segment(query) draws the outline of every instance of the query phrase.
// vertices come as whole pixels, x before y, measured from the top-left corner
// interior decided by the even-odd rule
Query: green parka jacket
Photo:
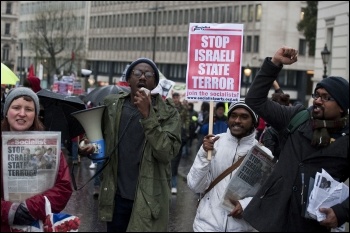
[[[170,182],[171,176],[170,163],[172,158],[176,156],[180,148],[181,142],[181,122],[179,114],[174,105],[172,99],[163,100],[160,95],[152,95],[153,108],[151,106],[149,118],[139,120],[145,132],[134,132],[145,134],[144,150],[140,165],[140,172],[135,196],[133,209],[127,231],[150,231],[155,232],[168,230],[169,211],[170,199]],[[119,93],[105,98],[104,103],[106,107],[103,114],[102,127],[103,136],[105,140],[105,155],[111,155],[110,161],[102,173],[100,190],[98,214],[101,221],[111,221],[113,216],[114,206],[115,206],[114,199],[116,192],[116,188],[118,156],[118,149],[114,150],[118,141],[118,132],[122,109],[123,104],[129,93]]]

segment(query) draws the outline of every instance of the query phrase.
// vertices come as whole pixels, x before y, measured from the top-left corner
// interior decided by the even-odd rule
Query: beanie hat
[[[320,88],[324,88],[335,100],[340,107],[345,111],[343,112],[347,112],[349,108],[349,82],[343,78],[341,77],[332,76],[325,78],[320,82],[316,85],[315,91]]]
[[[7,115],[8,109],[12,102],[16,97],[23,96],[27,96],[31,98],[34,101],[35,105],[35,111],[38,116],[40,108],[39,99],[36,93],[33,92],[30,88],[24,87],[17,87],[12,89],[11,89],[5,99],[4,107],[3,111],[3,115],[4,117]]]
[[[217,103],[215,108],[217,109],[221,107],[225,109],[225,103],[223,102],[219,102]]]
[[[172,97],[179,97],[181,95],[177,92],[174,92],[172,95]]]
[[[238,101],[240,102],[231,103],[230,108],[229,106],[228,115],[226,116],[230,117],[231,114],[234,109],[239,108],[243,108],[247,110],[251,115],[253,120],[254,128],[256,128],[257,127],[259,122],[259,118],[257,114],[243,101]]]
[[[126,82],[129,79],[132,71],[135,66],[140,63],[146,63],[150,65],[153,69],[154,70],[155,78],[156,85],[158,85],[159,81],[159,71],[155,63],[151,60],[147,58],[139,58],[131,63],[127,68],[126,75],[125,73],[126,78]]]

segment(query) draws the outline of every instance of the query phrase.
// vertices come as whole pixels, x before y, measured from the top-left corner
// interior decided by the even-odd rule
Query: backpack
[[[280,142],[281,148],[284,146],[285,142],[287,139],[288,135],[292,134],[295,130],[299,128],[300,125],[307,121],[310,117],[310,115],[309,110],[305,109],[296,114],[291,120],[289,124],[285,130],[282,130],[282,132],[280,132]]]
[[[309,119],[310,115],[309,111],[306,109],[304,109],[296,114],[291,120],[287,128],[287,130],[289,134],[294,132],[300,125]]]
[[[270,146],[273,146],[272,150],[269,148],[272,151],[274,151],[274,156],[279,159],[279,154],[287,139],[288,135],[293,133],[299,126],[305,122],[310,118],[310,114],[308,110],[306,109],[299,112],[293,117],[288,125],[285,129],[280,132],[276,131],[273,127],[269,127],[265,130],[264,131],[259,141],[262,142],[264,141],[263,137],[264,139],[265,133],[270,140],[275,141],[275,144]],[[269,144],[265,146],[269,147]]]

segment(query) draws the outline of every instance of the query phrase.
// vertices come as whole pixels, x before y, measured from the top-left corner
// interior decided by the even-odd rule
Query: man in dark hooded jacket
[[[310,118],[302,124],[293,132],[289,133],[280,154],[278,162],[269,178],[253,198],[243,213],[243,218],[259,231],[290,231],[294,232],[301,231],[326,232],[349,221],[349,202],[348,198],[343,202],[327,208],[320,208],[319,212],[326,214],[326,219],[320,222],[305,217],[305,211],[309,195],[308,191],[310,178],[314,178],[317,172],[324,170],[340,183],[346,181],[349,177],[349,126],[348,121],[349,99],[349,83],[344,78],[331,76],[323,79],[317,84],[312,96],[314,100],[310,110]],[[268,99],[268,94],[273,82],[277,77],[284,65],[290,65],[297,61],[297,50],[282,46],[273,57],[267,57],[264,61],[247,94],[245,103],[280,132],[286,128],[293,116],[304,109],[303,105],[289,106],[281,105]]]

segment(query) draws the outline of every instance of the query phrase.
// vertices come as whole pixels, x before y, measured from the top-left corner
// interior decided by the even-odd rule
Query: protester
[[[257,131],[256,135],[256,139],[259,140],[262,134],[266,127],[266,123],[264,119],[261,116],[259,119],[258,127],[257,125],[256,131]]]
[[[1,232],[10,232],[10,226],[14,224],[17,225],[29,225],[37,220],[45,220],[46,215],[45,206],[45,201],[44,196],[46,196],[50,201],[53,213],[58,213],[64,209],[72,193],[72,190],[69,169],[63,154],[61,151],[60,162],[55,183],[53,187],[40,194],[35,195],[20,203],[18,202],[12,202],[4,200],[3,188],[1,194]],[[24,87],[16,87],[10,91],[5,101],[4,108],[4,119],[1,124],[1,131],[44,131],[44,127],[38,118],[39,110],[39,100],[36,94],[31,89]],[[1,187],[3,187],[4,179],[3,174],[1,177]]]
[[[212,132],[214,135],[226,132],[227,130],[228,125],[227,124],[227,116],[223,115],[225,114],[225,103],[223,102],[218,102],[215,107],[215,111],[213,122],[213,132]],[[204,135],[207,135],[209,131],[209,122],[208,122],[201,127],[201,129],[200,133]]]
[[[196,132],[197,134],[197,151],[199,150],[203,143],[204,136],[207,134],[201,134],[201,127],[206,124],[210,122],[209,121],[210,105],[209,102],[202,102],[201,106],[200,111],[198,114],[198,124]]]
[[[186,145],[189,135],[189,125],[190,119],[189,117],[187,108],[182,104],[180,100],[180,96],[178,92],[174,92],[172,95],[172,98],[176,108],[180,115],[181,126],[181,146],[179,151],[177,155],[172,159],[171,164],[171,171],[172,175],[171,180],[171,193],[173,194],[177,194],[177,181],[178,169],[182,155],[182,151],[183,149]]]
[[[188,102],[188,109],[187,107],[189,118],[190,118],[189,127],[189,136],[185,147],[185,151],[182,156],[182,157],[187,158],[192,154],[192,152],[191,150],[193,141],[197,138],[196,129],[197,127],[198,113],[195,109],[194,111],[194,104],[190,102],[189,104]]]
[[[262,134],[259,140],[263,145],[270,149],[275,159],[277,160],[279,156],[281,150],[280,143],[280,138],[278,131],[268,124]],[[289,94],[285,94],[278,84],[276,80],[273,85],[275,89],[275,93],[272,94],[272,96],[271,100],[278,103],[282,105],[289,106],[290,104],[290,98]]]
[[[99,199],[99,217],[101,221],[107,221],[107,232],[130,231],[167,231],[169,218],[170,181],[171,177],[170,166],[171,160],[178,154],[181,144],[181,118],[171,98],[164,100],[160,94],[150,95],[146,92],[155,88],[159,81],[159,75],[158,68],[152,60],[145,58],[140,58],[131,63],[126,72],[126,80],[131,89],[131,93],[123,93],[108,95],[104,100],[105,109],[102,121],[102,130],[106,146],[105,154],[110,157],[110,161],[102,172]],[[79,154],[84,155],[91,154],[94,150],[93,146],[89,145],[85,147],[79,147]]]
[[[28,87],[32,89],[35,93],[39,92],[42,88],[41,87],[41,81],[38,77],[34,76],[30,76],[30,77],[24,79],[23,87],[24,85],[24,87]]]
[[[278,232],[284,231],[299,232],[311,231],[316,232],[325,232],[344,223],[349,221],[349,202],[348,198],[342,203],[335,205],[330,208],[320,208],[320,212],[327,214],[326,219],[320,222],[305,217],[306,203],[309,197],[308,191],[310,178],[314,178],[316,173],[323,169],[339,182],[344,182],[349,176],[349,125],[348,121],[349,99],[349,83],[344,78],[329,76],[317,84],[313,94],[313,104],[310,110],[311,117],[296,130],[288,135],[272,174],[255,196],[247,207],[243,215],[244,219],[259,231]],[[291,65],[297,61],[297,50],[289,47],[280,47],[272,58],[268,56],[264,61],[247,94],[246,102],[251,108],[268,122],[279,132],[286,128],[295,114],[304,109],[303,105],[291,106],[281,105],[267,98],[269,90],[273,82],[278,76],[284,65]]]
[[[231,104],[228,113],[228,128],[226,132],[218,135],[209,134],[204,137],[203,144],[197,154],[194,162],[187,176],[187,183],[191,190],[197,193],[202,193],[208,188],[212,181],[241,157],[247,154],[250,149],[259,142],[255,138],[257,123],[258,125],[258,117],[243,101]],[[197,211],[193,225],[194,232],[218,232],[233,231],[231,232],[241,231],[246,232],[255,230],[242,219],[242,213],[252,197],[247,197],[234,203],[235,208],[230,212],[221,207],[220,204],[224,197],[224,193],[229,183],[231,175],[228,175],[218,183],[202,198]],[[208,161],[207,156],[210,149],[212,152],[212,159]],[[267,148],[263,149],[270,153]]]

